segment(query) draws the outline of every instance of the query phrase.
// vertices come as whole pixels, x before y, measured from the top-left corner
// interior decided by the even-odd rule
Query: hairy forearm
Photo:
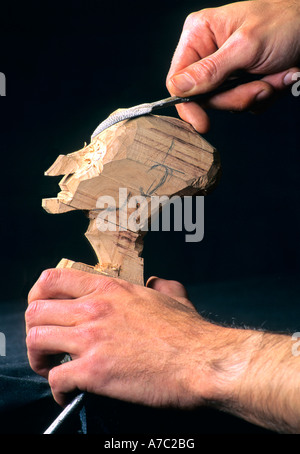
[[[210,404],[220,409],[240,417],[253,423],[281,433],[300,433],[300,359],[292,354],[292,344],[290,336],[248,330],[230,329],[225,328],[223,339],[223,348],[219,345],[211,357],[210,363],[215,386],[210,397]]]
[[[264,333],[261,340],[260,347],[253,355],[245,375],[243,386],[241,388],[241,400],[252,409],[252,413],[251,420],[269,428],[282,432],[300,433],[300,390],[299,386],[300,374],[300,365],[299,358],[292,354],[292,344],[290,336],[278,335],[268,333]]]

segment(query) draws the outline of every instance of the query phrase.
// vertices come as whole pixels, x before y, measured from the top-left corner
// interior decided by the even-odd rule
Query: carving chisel
[[[120,109],[110,115],[107,119],[100,123],[91,136],[92,139],[100,133],[111,126],[121,121],[149,114],[156,110],[167,107],[173,106],[180,103],[184,103],[194,101],[194,102],[203,103],[207,101],[212,97],[216,95],[227,91],[243,84],[258,80],[260,80],[262,76],[248,73],[242,73],[244,74],[228,79],[214,90],[209,92],[188,97],[180,97],[174,96],[150,103],[144,103],[130,108]]]

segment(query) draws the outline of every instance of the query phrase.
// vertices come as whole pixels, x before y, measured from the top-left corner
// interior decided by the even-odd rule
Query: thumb
[[[167,81],[167,88],[172,95],[181,96],[190,96],[208,92],[216,88],[234,72],[240,69],[249,69],[250,63],[252,59],[252,53],[249,47],[245,53],[245,41],[241,39],[240,35],[236,32],[214,53],[193,63],[180,71],[172,75]]]
[[[172,298],[189,307],[194,307],[192,303],[189,301],[187,292],[185,288],[181,283],[177,281],[167,280],[153,276],[148,279],[146,283],[146,287],[151,288]]]

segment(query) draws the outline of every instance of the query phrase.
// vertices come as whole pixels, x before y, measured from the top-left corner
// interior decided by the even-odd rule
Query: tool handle
[[[218,94],[223,93],[244,84],[259,80],[261,80],[264,76],[260,74],[253,74],[242,72],[244,73],[238,73],[234,76],[227,79],[220,85],[213,90],[206,93],[195,95],[187,98],[189,103],[191,101],[202,102],[208,100],[214,96]]]

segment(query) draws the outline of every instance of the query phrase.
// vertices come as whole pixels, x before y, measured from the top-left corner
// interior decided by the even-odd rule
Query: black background
[[[95,263],[94,253],[84,235],[88,224],[84,214],[76,212],[53,216],[41,209],[41,198],[57,196],[59,178],[44,177],[43,173],[53,163],[57,156],[78,150],[88,141],[95,127],[115,109],[166,97],[165,78],[186,17],[191,12],[206,7],[222,5],[222,2],[165,0],[148,2],[78,1],[12,2],[1,6],[1,28],[0,71],[6,75],[7,95],[0,98],[1,204],[1,301],[26,300],[27,293],[43,269],[56,266],[62,257],[91,264]],[[276,329],[299,329],[299,228],[300,224],[299,203],[299,99],[289,92],[266,112],[258,116],[247,113],[211,112],[212,128],[204,137],[220,151],[223,171],[222,180],[214,192],[205,198],[205,237],[201,243],[185,243],[184,232],[149,232],[144,240],[145,278],[153,275],[179,280],[187,286],[198,308],[233,322],[267,326]],[[176,109],[161,113],[176,116]]]

